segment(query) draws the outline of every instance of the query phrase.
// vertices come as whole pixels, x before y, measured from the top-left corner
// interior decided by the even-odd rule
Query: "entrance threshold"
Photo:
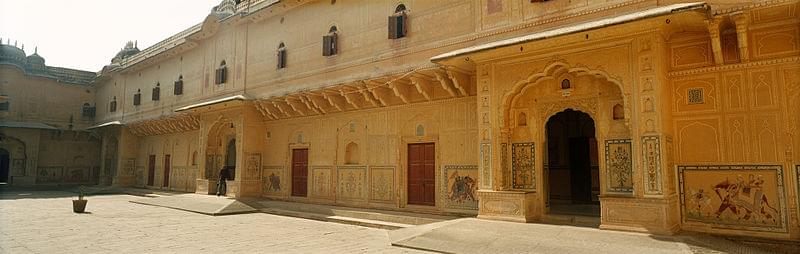
[[[581,215],[559,214],[555,214],[551,213],[543,216],[542,220],[541,222],[545,224],[563,225],[594,228],[599,228],[601,221],[599,216],[585,216]]]

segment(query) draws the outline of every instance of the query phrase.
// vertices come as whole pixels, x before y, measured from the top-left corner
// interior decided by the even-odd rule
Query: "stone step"
[[[338,216],[307,212],[288,210],[273,208],[262,208],[261,211],[266,213],[278,215],[302,218],[330,222],[354,225],[392,230],[411,227],[415,225],[397,223],[375,220]]]
[[[330,216],[337,216],[361,219],[381,221],[400,224],[419,225],[433,223],[458,218],[456,217],[439,215],[415,213],[383,210],[345,207],[328,205],[301,203],[278,201],[260,201],[258,207],[271,208],[275,208],[284,210],[305,212],[325,215]]]
[[[574,215],[548,214],[542,217],[542,222],[545,223],[561,225],[569,225],[576,226],[597,228],[600,224],[600,218],[598,217]]]

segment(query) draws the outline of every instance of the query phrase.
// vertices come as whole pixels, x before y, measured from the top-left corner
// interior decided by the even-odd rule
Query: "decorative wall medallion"
[[[284,170],[282,166],[262,166],[262,194],[277,194],[282,193],[282,189],[285,185],[282,181],[284,173]]]
[[[645,194],[652,195],[658,195],[662,194],[661,168],[660,157],[660,141],[658,136],[645,136],[642,138],[643,156],[643,161],[645,168],[644,178],[645,188]]]
[[[704,165],[690,166],[678,165],[682,218],[685,223],[696,223],[718,228],[758,231],[787,232],[787,216],[782,167],[778,165]]]
[[[687,90],[687,104],[704,104],[704,98],[703,89],[701,88],[691,88]]]
[[[337,166],[338,178],[338,185],[337,198],[341,200],[366,201],[366,166],[354,165],[350,165],[346,166]]]
[[[513,143],[512,146],[512,188],[517,189],[535,190],[535,145],[532,141],[528,143]]]
[[[395,171],[395,166],[369,166],[370,176],[370,201],[373,202],[394,203],[394,189],[395,183],[394,179]]]
[[[632,154],[631,139],[620,139],[618,140],[606,140],[605,145],[605,161],[608,184],[608,191],[612,192],[630,194],[633,192],[632,165]]]
[[[480,179],[482,189],[492,189],[492,183],[491,160],[491,143],[480,143],[480,167],[481,181]]]
[[[478,202],[476,192],[478,188],[478,165],[445,165],[443,168],[444,177],[442,177],[443,181],[442,197],[445,201],[445,206],[449,208],[468,209],[478,210]]]
[[[244,180],[260,180],[261,174],[261,153],[248,153],[246,156],[244,175]]]

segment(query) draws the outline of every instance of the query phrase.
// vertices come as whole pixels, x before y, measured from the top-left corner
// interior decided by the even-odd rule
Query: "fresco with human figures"
[[[738,229],[785,232],[786,228],[785,202],[782,167],[778,166],[742,165],[718,166],[678,166],[681,196],[681,202],[684,222],[696,222],[712,224],[716,227]]]
[[[468,209],[472,209],[477,210],[478,206],[477,196],[476,194],[478,187],[478,180],[479,174],[477,165],[445,165],[442,173],[446,176],[442,178],[445,182],[443,191],[443,195],[445,202],[445,206],[449,208]]]
[[[281,166],[262,166],[262,174],[263,174],[261,179],[262,183],[262,193],[268,195],[273,195],[282,194],[284,190],[282,181],[282,177],[284,173],[284,168]]]

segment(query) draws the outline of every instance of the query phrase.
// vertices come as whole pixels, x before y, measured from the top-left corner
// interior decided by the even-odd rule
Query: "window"
[[[569,79],[563,79],[561,83],[561,89],[571,89],[571,83]]]
[[[226,62],[223,60],[220,65],[220,67],[216,70],[215,79],[215,84],[222,84],[226,83],[227,77],[227,69]]]
[[[338,41],[337,43],[338,31],[336,27],[337,26],[333,26],[329,29],[329,33],[327,35],[323,36],[323,56],[332,56],[337,54],[338,52]]]
[[[9,110],[10,102],[7,101],[5,102],[0,103],[0,111],[7,111]]]
[[[137,93],[135,95],[134,93],[133,104],[135,106],[137,106],[141,104],[141,93],[140,89],[137,89]]]
[[[617,104],[613,107],[612,111],[612,115],[614,120],[621,120],[625,118],[624,109],[622,105],[621,104]]]
[[[281,42],[278,47],[277,52],[277,69],[282,69],[286,67],[286,50],[285,46],[283,42]]]
[[[153,101],[158,101],[160,98],[160,82],[155,85],[157,86],[152,89],[152,95],[151,97]]]
[[[175,95],[181,95],[183,92],[183,78],[180,74],[178,80],[174,82],[174,86],[173,93]]]
[[[84,103],[82,107],[82,116],[85,117],[94,117],[95,115],[95,107],[93,107],[88,103]]]
[[[407,35],[407,18],[406,9],[405,5],[401,4],[396,7],[395,13],[391,16],[388,17],[388,39],[396,39],[404,37]]]
[[[115,112],[117,107],[116,97],[114,96],[111,102],[110,103],[109,108],[109,112]]]

